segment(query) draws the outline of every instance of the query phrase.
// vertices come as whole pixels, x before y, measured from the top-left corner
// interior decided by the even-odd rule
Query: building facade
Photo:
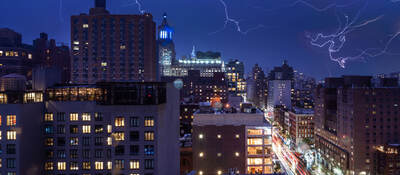
[[[71,60],[72,70],[71,74],[72,82],[77,83],[93,84],[99,81],[157,81],[158,73],[158,64],[156,52],[156,34],[155,23],[151,14],[135,15],[112,15],[106,10],[105,3],[99,2],[103,0],[96,0],[96,6],[90,10],[89,14],[76,15],[71,17],[71,40],[72,58]]]
[[[232,58],[225,66],[225,73],[228,83],[228,91],[230,95],[235,96],[246,97],[246,82],[244,78],[244,72],[245,74],[244,66],[243,62],[242,62],[238,60],[233,60]]]
[[[206,175],[211,174],[226,174],[230,173],[245,174],[272,174],[273,170],[272,153],[271,126],[265,123],[263,113],[254,108],[251,113],[240,112],[249,110],[237,110],[237,113],[225,113],[221,111],[215,112],[208,110],[204,111],[200,110],[195,116],[193,126],[193,169],[200,174]]]
[[[273,111],[274,106],[283,106],[288,109],[290,110],[292,106],[292,101],[291,103],[292,96],[292,92],[294,81],[294,73],[293,68],[288,65],[286,59],[281,67],[276,67],[271,71],[270,72],[268,76],[268,89],[267,110],[269,111]]]
[[[314,115],[314,111],[307,109],[293,108],[293,110],[289,112],[289,135],[292,140],[297,144],[306,140],[310,140],[310,141],[314,139],[314,124],[313,119]]]
[[[247,88],[246,101],[253,103],[256,106],[260,108],[264,108],[266,103],[267,91],[267,83],[268,83],[263,70],[262,69],[257,63],[253,68],[253,69],[250,76],[248,77],[247,82]]]
[[[57,45],[55,40],[53,39],[48,40],[48,35],[45,33],[41,33],[39,38],[35,39],[33,42],[33,46],[34,54],[33,52],[34,59],[33,61],[35,65],[40,65],[44,67],[53,67],[59,69],[61,72],[61,82],[64,83],[68,83],[70,80],[71,71],[71,66],[70,62],[71,60],[69,47],[64,45]]]
[[[150,175],[157,174],[179,174],[179,145],[178,141],[179,130],[178,109],[179,93],[171,84],[161,83],[97,83],[99,84],[82,86],[74,85],[48,88],[45,93],[27,92],[18,94],[12,93],[1,93],[0,115],[8,116],[3,120],[8,123],[3,132],[10,138],[1,143],[11,151],[2,158],[5,163],[1,171],[5,174],[102,174],[120,174],[133,175],[140,174]]]
[[[157,39],[158,46],[157,44],[158,56],[159,72],[161,77],[167,76],[172,76],[173,74],[172,70],[173,66],[177,64],[176,57],[175,46],[173,41],[173,37],[174,33],[173,28],[169,26],[167,19],[167,14],[165,13],[164,12],[162,24],[158,27],[158,41]]]
[[[329,78],[325,80],[325,86],[320,86],[317,90],[317,97],[315,113],[315,144],[319,160],[329,169],[338,171],[339,169],[344,174],[354,174],[358,175],[367,174],[377,174],[374,169],[376,162],[374,155],[375,151],[375,147],[383,146],[387,144],[392,144],[399,143],[398,125],[400,121],[397,119],[400,90],[399,86],[384,86],[372,84],[372,77],[366,76],[345,76],[341,78]]]
[[[30,79],[32,74],[33,52],[32,46],[28,45],[22,43],[22,35],[10,29],[6,28],[1,28],[0,31],[0,77],[9,74],[18,74],[23,75]]]

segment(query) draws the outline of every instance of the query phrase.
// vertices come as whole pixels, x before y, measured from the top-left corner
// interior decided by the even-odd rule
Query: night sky
[[[245,34],[238,32],[236,26],[230,22],[223,31],[225,16],[224,7],[219,0],[140,0],[144,10],[153,14],[155,22],[159,25],[163,12],[167,12],[170,24],[175,30],[175,43],[178,58],[191,52],[194,44],[198,50],[207,51],[220,51],[225,62],[233,57],[244,61],[247,73],[256,62],[267,70],[282,64],[285,58],[295,69],[317,78],[354,74],[368,75],[400,71],[400,36],[394,39],[386,51],[392,53],[382,55],[378,57],[350,61],[344,70],[335,62],[329,60],[328,47],[320,48],[311,45],[308,36],[314,36],[320,32],[327,35],[336,31],[339,26],[338,17],[345,23],[345,14],[351,19],[362,9],[357,25],[382,15],[380,19],[346,35],[346,41],[339,55],[350,56],[355,55],[368,48],[384,48],[389,39],[400,30],[400,3],[387,0],[345,0],[332,1],[326,0],[310,0],[305,3],[298,3],[294,0],[225,0],[231,18],[239,21],[242,31],[257,28]],[[89,8],[93,7],[93,0],[0,0],[0,27],[7,27],[15,30],[23,35],[23,41],[29,44],[43,32],[49,33],[49,38],[53,38],[60,42],[70,44],[70,16],[82,13],[88,13]],[[108,10],[115,14],[135,14],[139,13],[138,9],[133,0],[108,0]],[[311,4],[319,9],[310,8]]]

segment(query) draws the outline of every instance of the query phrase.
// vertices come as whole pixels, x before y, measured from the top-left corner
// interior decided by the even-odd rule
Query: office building
[[[240,61],[235,59],[236,60],[231,59],[225,66],[225,73],[228,83],[228,90],[229,94],[233,96],[237,96],[246,97],[246,82],[244,78],[244,66],[243,62]]]
[[[294,82],[294,73],[293,68],[288,65],[286,59],[281,67],[276,67],[269,73],[268,78],[268,91],[267,110],[269,111],[273,111],[274,106],[283,106],[288,109],[291,109],[292,105],[291,99],[292,97],[292,90]]]
[[[0,114],[6,126],[2,127],[2,131],[5,135],[3,144],[9,151],[5,154],[0,155],[3,162],[2,174],[122,174],[144,174],[148,175],[159,174],[179,174],[179,146],[178,141],[179,127],[178,92],[171,84],[151,82],[109,83],[102,82],[95,85],[73,85],[57,86],[46,89],[45,94],[34,92],[5,92],[0,94]]]
[[[314,124],[313,119],[314,115],[314,111],[311,109],[293,108],[293,110],[288,112],[289,114],[289,124],[288,131],[289,135],[292,140],[296,145],[307,140],[312,141],[314,138]]]
[[[95,7],[91,9],[89,14],[85,14],[75,15],[71,17],[71,40],[72,58],[71,62],[72,66],[71,78],[74,83],[94,84],[98,81],[110,81],[114,82],[133,81],[156,81],[158,71],[156,49],[156,31],[155,23],[151,14],[146,13],[142,15],[114,15],[109,13],[106,9],[105,4],[105,0],[96,0]]]
[[[34,52],[33,53],[34,59],[33,61],[35,65],[39,65],[42,67],[53,67],[60,70],[61,74],[61,83],[68,83],[70,80],[71,71],[71,66],[70,62],[71,60],[69,47],[63,44],[57,45],[55,39],[48,39],[48,35],[45,33],[40,33],[40,38],[35,39],[33,42],[33,48]]]
[[[177,64],[176,57],[175,46],[173,41],[173,37],[174,33],[173,28],[169,26],[167,19],[167,14],[165,13],[164,12],[162,24],[158,27],[158,38],[157,42],[158,58],[159,70],[161,78],[162,77],[167,76],[172,76],[172,67]]]
[[[263,70],[262,69],[257,63],[253,68],[251,73],[249,77],[247,79],[247,88],[246,101],[253,103],[256,106],[260,108],[264,108],[266,103],[267,91],[266,86],[267,88],[267,83],[268,83]]]
[[[227,84],[224,72],[214,72],[210,78],[209,76],[205,77],[201,76],[201,72],[198,70],[189,70],[188,76],[184,77],[183,81],[184,83],[183,87],[181,91],[183,98],[189,98],[192,102],[196,103],[203,102],[211,102],[217,99],[224,104],[228,102],[228,95]]]
[[[32,65],[33,53],[32,46],[22,43],[22,35],[10,29],[6,28],[0,28],[0,77],[9,74],[19,74],[25,76],[29,79],[31,78],[32,70]]]
[[[374,149],[376,149],[375,158],[377,162],[374,167],[375,169],[375,174],[384,175],[395,175],[400,174],[400,145],[398,144],[390,144],[388,145],[375,147]]]
[[[293,107],[311,109],[315,108],[314,107],[314,91],[316,87],[316,83],[315,79],[307,76],[300,72],[295,71],[295,76],[291,102]]]
[[[193,166],[194,170],[203,175],[214,174],[227,174],[231,173],[244,174],[273,174],[271,126],[265,122],[263,113],[254,107],[249,107],[244,104],[242,108],[246,107],[249,109],[239,109],[232,111],[221,109],[216,110],[211,108],[207,109],[201,108],[195,115],[193,125]]]
[[[400,88],[397,86],[389,86],[394,83],[387,83],[388,87],[372,83],[372,77],[366,76],[344,76],[340,78],[327,78],[324,85],[319,85],[316,94],[316,102],[314,122],[315,122],[315,144],[317,151],[317,160],[323,164],[328,169],[335,171],[339,171],[344,174],[355,174],[359,175],[366,174],[376,174],[374,167],[377,161],[374,155],[377,147],[384,146],[388,144],[397,144],[400,140],[398,127],[400,123],[397,117],[399,110],[399,100]],[[391,79],[396,82],[397,80]]]

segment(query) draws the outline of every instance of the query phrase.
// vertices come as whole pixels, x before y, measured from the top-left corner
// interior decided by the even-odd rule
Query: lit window
[[[239,134],[235,134],[237,135],[235,136],[237,139],[241,137],[240,136]]]
[[[101,62],[101,66],[104,67],[108,66],[107,65],[107,62]]]
[[[222,155],[222,153],[217,153],[217,157],[221,157]]]
[[[2,132],[0,130],[0,141],[2,138]]]
[[[3,54],[3,51],[0,51],[0,56],[4,55]]]
[[[79,141],[77,137],[73,137],[70,139],[70,143],[72,146],[76,146],[80,143],[77,141]]]
[[[82,165],[82,169],[85,170],[90,170],[91,168],[90,162],[83,162]]]
[[[118,127],[124,127],[125,126],[124,121],[124,117],[116,117],[115,120],[115,126]]]
[[[60,170],[66,170],[66,162],[58,162],[57,165],[57,169]]]
[[[70,116],[70,121],[78,121],[78,113],[71,113]]]
[[[79,45],[79,41],[74,41],[73,44],[78,45]]]
[[[45,116],[45,121],[48,122],[53,121],[53,114],[51,113],[46,113]]]
[[[115,168],[118,169],[124,169],[124,160],[115,160]]]
[[[200,152],[199,155],[199,157],[204,157],[204,153],[202,152]]]
[[[91,133],[91,126],[89,125],[83,125],[82,128],[82,133],[86,134]]]
[[[145,127],[153,127],[154,125],[154,121],[153,117],[145,117]]]
[[[154,132],[152,131],[146,131],[145,134],[145,141],[153,141],[154,139]]]
[[[203,134],[199,134],[199,139],[203,139],[204,137],[204,135]]]
[[[223,138],[222,137],[221,134],[218,134],[217,137],[219,139]]]
[[[130,169],[135,170],[139,169],[140,167],[139,160],[131,160],[130,163]]]
[[[95,165],[95,169],[98,170],[103,170],[103,162],[97,162],[96,160]]]
[[[54,144],[54,139],[52,138],[46,138],[45,141],[45,146],[53,146]]]
[[[28,59],[32,59],[32,54],[28,54]]]
[[[70,162],[70,170],[76,170],[74,171],[79,170],[79,166],[78,162]]]
[[[203,175],[203,171],[199,171],[199,175]]]
[[[7,115],[7,126],[15,126],[16,124],[16,115]]]
[[[7,140],[16,140],[16,131],[7,131]]]
[[[112,126],[111,125],[107,125],[107,132],[110,133],[112,132]]]
[[[90,121],[91,120],[91,116],[90,113],[83,113],[82,116],[82,121]]]
[[[235,156],[238,157],[239,157],[239,152],[235,152]]]
[[[115,132],[114,135],[116,141],[123,141],[124,139],[124,132]]]
[[[53,170],[53,166],[54,166],[53,162],[46,162],[45,165],[45,170]]]
[[[85,28],[89,28],[89,25],[87,24],[83,24],[83,26],[81,27]]]
[[[126,46],[125,45],[121,45],[120,48],[122,50],[126,49]]]
[[[112,169],[112,163],[113,162],[109,161],[107,163],[107,169],[110,170]]]
[[[112,138],[111,137],[107,137],[107,145],[112,145]]]

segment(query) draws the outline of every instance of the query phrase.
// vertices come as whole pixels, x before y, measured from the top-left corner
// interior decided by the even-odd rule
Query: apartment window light
[[[7,115],[7,126],[16,126],[16,115]]]
[[[199,139],[203,139],[204,137],[204,135],[203,134],[199,134]]]
[[[71,113],[70,116],[70,121],[78,121],[79,120],[78,117],[78,113]]]
[[[200,158],[204,157],[204,153],[202,152],[200,152],[199,155],[199,157],[202,157]]]
[[[82,121],[91,121],[91,117],[90,113],[83,113],[82,116]]]
[[[118,127],[124,127],[125,126],[124,117],[116,117],[115,120],[115,126]]]

